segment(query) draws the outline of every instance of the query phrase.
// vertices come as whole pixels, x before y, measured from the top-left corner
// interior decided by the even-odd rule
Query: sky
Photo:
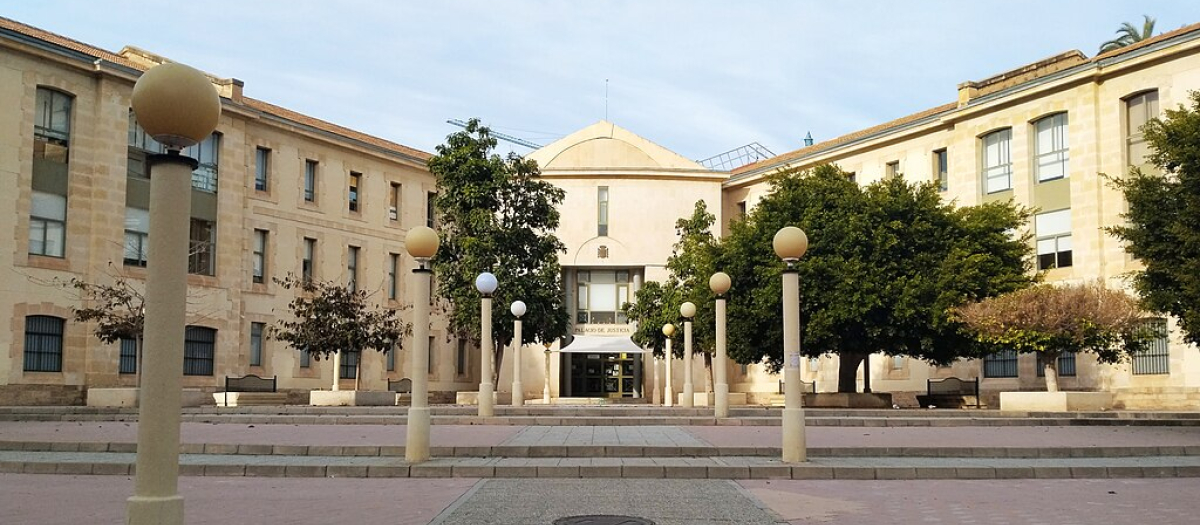
[[[432,153],[455,128],[445,120],[478,118],[496,131],[544,145],[604,118],[686,157],[701,160],[755,141],[778,155],[799,148],[807,132],[819,142],[955,100],[958,83],[981,79],[1075,48],[1092,57],[1126,20],[1140,27],[1143,14],[1157,19],[1156,34],[1200,21],[1200,1],[1008,0],[999,3],[970,0],[851,1],[685,0],[502,1],[239,0],[235,1],[0,0],[2,16],[115,52],[130,44],[217,75],[245,81],[245,95]],[[501,143],[500,152],[530,150]]]

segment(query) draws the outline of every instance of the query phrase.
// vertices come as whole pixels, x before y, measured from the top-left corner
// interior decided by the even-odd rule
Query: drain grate
[[[654,522],[643,518],[629,516],[609,515],[583,515],[560,518],[554,521],[552,525],[655,525]]]

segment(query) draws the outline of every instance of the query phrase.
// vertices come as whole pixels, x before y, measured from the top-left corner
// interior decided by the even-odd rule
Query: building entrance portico
[[[571,397],[631,398],[641,396],[642,368],[642,355],[625,353],[571,353],[570,357],[571,383]]]

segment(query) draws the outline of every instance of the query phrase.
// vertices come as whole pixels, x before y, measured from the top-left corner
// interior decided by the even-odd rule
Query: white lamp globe
[[[510,310],[513,315],[518,318],[522,317],[526,313],[527,309],[526,305],[523,301],[517,300],[519,301],[514,301],[511,305]]]
[[[497,289],[498,285],[497,277],[489,272],[485,272],[480,274],[479,274],[475,281],[475,286],[479,292],[485,295],[490,295]]]
[[[681,305],[680,310],[681,315],[686,318],[691,318],[695,315],[696,311],[696,306],[691,302],[686,302]]]
[[[773,242],[773,247],[777,255],[785,261],[795,261],[801,258],[806,251],[808,244],[808,240],[806,234],[799,228],[792,226],[788,226],[779,230],[774,237]]]

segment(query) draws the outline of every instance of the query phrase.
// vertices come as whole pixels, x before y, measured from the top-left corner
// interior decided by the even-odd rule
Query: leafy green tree
[[[563,302],[561,271],[558,257],[566,248],[554,234],[560,220],[558,208],[565,196],[564,191],[541,179],[536,162],[511,154],[505,159],[492,152],[498,143],[487,128],[472,118],[464,130],[448,136],[446,143],[437,147],[437,154],[427,162],[437,181],[438,194],[435,203],[442,245],[433,260],[438,295],[452,306],[449,315],[450,330],[460,338],[477,342],[481,340],[480,306],[481,296],[474,286],[475,277],[482,272],[492,272],[500,284],[494,295],[492,310],[495,372],[499,373],[504,348],[513,338],[513,317],[508,306],[518,299],[526,303],[527,311],[523,318],[523,343],[551,342],[567,334],[569,318]]]
[[[716,217],[707,210],[707,206],[703,200],[696,202],[691,217],[677,219],[676,228],[681,236],[666,264],[669,275],[665,282],[647,282],[635,295],[635,302],[623,306],[630,320],[638,323],[633,339],[638,345],[653,348],[655,355],[663,355],[665,338],[661,331],[663,324],[672,323],[679,327],[672,341],[673,355],[682,357],[684,349],[683,319],[679,307],[688,300],[697,306],[697,312],[693,319],[693,352],[701,354],[711,378],[712,355],[715,350],[714,305],[715,297],[708,285],[708,278],[717,271],[715,264],[720,245],[711,232]]]
[[[1143,27],[1140,30],[1132,24],[1128,22],[1124,22],[1116,32],[1117,38],[1104,42],[1099,49],[1101,53],[1129,46],[1152,37],[1156,22],[1154,18],[1144,15]]]
[[[317,360],[331,356],[339,351],[348,354],[360,354],[370,348],[384,353],[402,348],[402,336],[411,333],[411,325],[401,321],[394,309],[370,306],[368,293],[363,289],[351,290],[342,282],[307,280],[291,274],[282,279],[276,278],[275,282],[285,290],[295,290],[296,296],[287,306],[294,318],[290,320],[280,320],[269,328],[269,336],[299,350],[304,351]]]
[[[1059,286],[1044,284],[973,302],[956,309],[956,314],[980,342],[994,348],[1039,353],[1044,363],[1047,392],[1058,392],[1058,357],[1067,352],[1095,354],[1100,362],[1113,363],[1126,359],[1145,349],[1153,336],[1134,297],[1122,291],[1105,288],[1100,282],[1082,285]]]
[[[1200,92],[1190,92],[1190,108],[1167,109],[1164,118],[1152,120],[1143,127],[1143,134],[1152,149],[1148,158],[1155,170],[1132,169],[1130,175],[1113,181],[1122,190],[1129,205],[1129,211],[1122,216],[1127,220],[1125,225],[1109,228],[1110,232],[1125,242],[1125,250],[1144,264],[1144,269],[1134,273],[1134,286],[1148,310],[1168,313],[1177,317],[1186,341],[1192,344],[1200,344]]]
[[[744,219],[731,224],[731,233],[724,241],[716,264],[733,278],[728,308],[729,356],[741,363],[765,362],[775,371],[782,366],[781,272],[784,266],[771,249],[774,235],[782,226],[795,225],[807,232],[810,247],[798,264],[801,283],[801,350],[806,355],[836,354],[840,357],[838,392],[854,392],[858,367],[871,352],[908,356],[942,364],[963,356],[976,355],[979,348],[950,313],[950,309],[965,302],[1027,287],[1032,281],[1029,266],[1030,239],[1013,235],[1029,219],[1027,211],[1007,202],[960,208],[943,203],[934,184],[912,185],[897,175],[861,188],[836,166],[824,165],[808,171],[781,171],[769,177],[770,191]]]

